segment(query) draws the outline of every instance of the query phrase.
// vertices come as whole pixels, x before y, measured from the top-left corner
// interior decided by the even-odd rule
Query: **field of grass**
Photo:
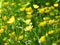
[[[0,0],[0,45],[60,45],[60,0]]]

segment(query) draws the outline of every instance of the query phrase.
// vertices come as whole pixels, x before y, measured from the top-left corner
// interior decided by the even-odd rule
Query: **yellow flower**
[[[6,29],[8,27],[6,26],[1,26],[1,28]]]
[[[5,17],[2,17],[5,22],[7,20],[7,16],[3,16]]]
[[[59,5],[60,4],[56,3],[55,2],[54,7],[58,7]]]
[[[43,19],[44,21],[48,21],[49,19],[49,17],[44,17]]]
[[[46,33],[45,36],[46,38],[48,35],[48,33]]]
[[[37,10],[39,10],[39,13],[43,14],[45,11],[45,10],[46,9],[42,8]]]
[[[3,13],[5,11],[2,9],[0,9],[0,13]]]
[[[60,17],[60,16],[55,16],[56,19],[59,19]]]
[[[0,34],[4,32],[4,29],[0,29]]]
[[[36,9],[40,7],[39,6],[35,4],[32,6]]]
[[[54,24],[57,22],[54,20],[49,20],[48,24],[51,24],[49,25]]]
[[[32,15],[26,15],[27,18],[32,18]]]
[[[45,36],[43,36],[38,40],[43,43],[44,41],[45,43]]]
[[[27,8],[23,7],[18,10],[22,11],[26,11],[24,10]]]
[[[15,22],[15,18],[16,17],[12,16],[11,17],[7,22],[7,23],[12,24]]]
[[[49,2],[46,2],[45,5],[49,5]]]
[[[36,41],[37,40],[34,36],[33,40]]]
[[[10,37],[14,37],[15,36],[15,32],[13,32],[9,34]]]
[[[54,16],[55,14],[52,12],[50,12],[50,16]]]
[[[45,13],[49,13],[51,11],[49,10],[45,10]]]
[[[32,13],[31,10],[30,12],[25,12],[29,15],[33,14]]]
[[[26,19],[28,20],[24,21],[26,24],[30,24],[31,20],[32,19]]]
[[[46,26],[46,23],[48,22],[44,21],[42,22],[40,22],[38,26]]]
[[[8,39],[5,37],[4,36],[3,41],[6,41]]]
[[[22,35],[18,37],[17,40],[22,40],[23,39],[23,35]]]
[[[57,43],[52,43],[52,45],[57,45]]]
[[[4,43],[4,45],[8,45],[8,43]]]
[[[12,4],[11,2],[11,6],[14,6],[15,5],[14,1]]]
[[[26,8],[27,13],[28,12],[31,12],[33,10],[31,9],[33,8],[30,7]]]
[[[8,6],[8,2],[4,2],[3,4],[4,6]]]
[[[49,34],[53,34],[54,32],[54,30],[52,30],[47,33]]]
[[[33,27],[34,26],[27,26],[25,29],[25,31],[31,31]]]

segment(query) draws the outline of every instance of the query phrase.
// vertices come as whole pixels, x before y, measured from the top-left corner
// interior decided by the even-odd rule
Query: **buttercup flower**
[[[55,2],[54,7],[58,7],[59,5],[60,4],[56,3]]]
[[[16,17],[12,16],[11,17],[7,22],[7,23],[12,24],[15,22],[15,18]]]
[[[40,40],[39,38],[40,42],[43,42],[41,43],[45,42],[45,36],[41,36]]]
[[[39,6],[35,4],[33,4],[33,6],[35,9],[39,8]]]

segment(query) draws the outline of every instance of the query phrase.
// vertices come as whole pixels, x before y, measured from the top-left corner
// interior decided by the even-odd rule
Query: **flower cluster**
[[[60,8],[59,10],[60,7],[59,2],[55,1],[54,3],[50,3],[50,1],[46,2],[48,1],[46,1],[43,5],[39,0],[37,0],[38,3],[33,3],[36,1],[33,0],[12,0],[14,1],[10,0],[7,0],[5,1],[6,0],[0,2],[2,3],[0,7],[1,7],[0,10],[0,45],[60,45]],[[52,0],[51,1],[54,2]]]

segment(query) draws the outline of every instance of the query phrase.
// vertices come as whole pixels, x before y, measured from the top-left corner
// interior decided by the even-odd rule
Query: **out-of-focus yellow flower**
[[[6,26],[1,26],[1,28],[6,29],[8,27]]]
[[[4,2],[3,4],[4,6],[8,6],[8,2]]]
[[[14,6],[15,4],[15,2],[11,3],[11,6]]]
[[[36,9],[40,7],[36,4],[33,4],[33,7]]]
[[[34,38],[32,39],[35,41],[38,39]]]
[[[18,3],[18,7],[19,6],[22,4]]]
[[[60,39],[55,42],[59,43],[60,41]]]
[[[28,24],[31,22],[31,19],[26,19],[28,20],[24,21],[27,25]]]
[[[23,7],[18,10],[22,11],[26,11],[24,10],[27,8]]]
[[[34,26],[27,26],[25,29],[25,31],[31,31],[33,27]]]
[[[33,8],[30,7],[26,8],[27,13],[28,12],[31,12],[33,10],[31,9]]]
[[[52,43],[52,45],[57,45],[57,43]]]
[[[45,11],[45,10],[46,9],[42,8],[37,10],[39,10],[39,13],[43,14]]]
[[[14,37],[15,36],[15,32],[13,32],[9,34],[10,37]]]
[[[43,36],[38,40],[43,43],[44,41],[45,43],[45,36]]]
[[[42,22],[40,22],[38,26],[43,26],[41,27],[46,26],[46,23],[48,22],[44,21]]]
[[[16,17],[12,16],[11,17],[7,22],[7,23],[12,24],[15,22],[15,18]]]
[[[47,33],[49,34],[53,34],[54,32],[54,30],[52,30]]]
[[[2,17],[3,20],[6,21],[7,20],[7,16]]]
[[[33,13],[31,12],[25,12],[29,15],[31,15]]]
[[[2,9],[0,9],[0,13],[3,13],[5,11]]]
[[[4,45],[8,45],[8,43],[4,43]]]
[[[0,35],[1,37],[1,33]]]
[[[26,15],[26,18],[32,18],[32,15]]]
[[[45,10],[45,13],[49,13],[51,11],[49,10]]]
[[[56,19],[59,19],[60,17],[60,16],[55,16]]]
[[[49,4],[49,2],[47,2],[44,4],[48,6]]]
[[[50,12],[50,16],[54,16],[55,14],[52,12]]]
[[[43,19],[44,21],[48,21],[49,19],[49,17],[44,17]]]
[[[48,35],[48,33],[46,33],[45,36],[46,38]]]
[[[50,24],[55,24],[57,22],[54,20],[50,20],[49,19],[48,24],[52,25]]]
[[[59,5],[60,4],[56,3],[55,2],[54,7],[58,7]]]
[[[17,40],[22,40],[24,36],[22,35],[18,37],[17,36]]]
[[[4,29],[0,29],[0,34],[4,32]]]
[[[4,36],[3,41],[6,41],[8,39],[5,37]]]

